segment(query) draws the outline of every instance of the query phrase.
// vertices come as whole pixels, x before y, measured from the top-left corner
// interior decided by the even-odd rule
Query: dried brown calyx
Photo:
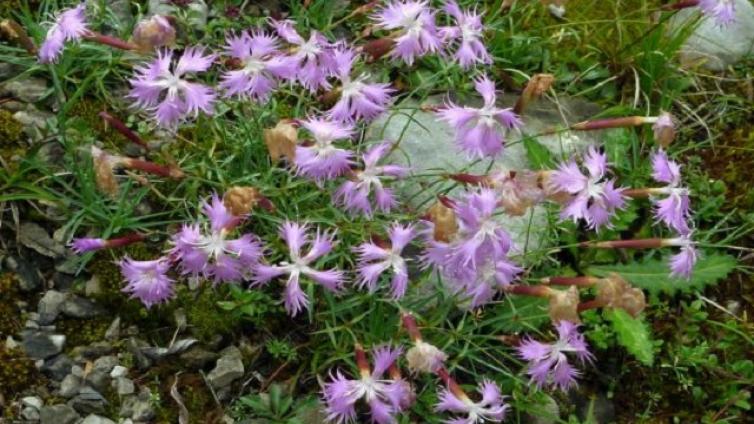
[[[142,52],[150,52],[162,47],[169,47],[175,44],[176,32],[168,17],[158,15],[154,15],[149,18],[141,20],[135,27],[130,41]]]
[[[442,201],[438,201],[428,209],[428,215],[429,219],[434,225],[434,229],[433,236],[436,241],[449,242],[458,231],[458,226],[455,213],[453,209],[445,205]]]
[[[267,210],[274,210],[273,204],[254,187],[248,186],[233,186],[226,191],[223,197],[223,202],[225,206],[233,215],[239,216],[248,215],[257,205]]]
[[[545,193],[540,184],[540,177],[538,172],[526,170],[518,172],[510,171],[490,176],[491,186],[499,192],[501,198],[500,203],[503,208],[509,215],[520,216],[526,213],[527,209],[543,201],[545,197]]]
[[[515,106],[513,111],[520,115],[523,113],[532,101],[540,97],[549,90],[555,80],[554,74],[535,74],[529,81],[524,89]]]
[[[295,160],[295,149],[298,139],[297,128],[291,120],[281,120],[272,128],[265,129],[263,137],[272,161],[279,161],[281,157],[285,157],[289,161]]]
[[[644,293],[641,289],[634,287],[618,274],[613,273],[606,278],[600,279],[596,284],[597,295],[595,299],[596,303],[605,307],[622,309],[634,317],[639,316],[646,306],[646,301]]]
[[[549,315],[552,322],[555,323],[564,320],[576,323],[581,323],[580,319],[578,309],[580,299],[578,287],[572,286],[565,290],[558,290],[552,289],[549,293]]]

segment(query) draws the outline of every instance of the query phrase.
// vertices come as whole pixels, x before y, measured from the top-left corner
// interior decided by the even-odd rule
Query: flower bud
[[[131,42],[137,46],[140,52],[151,52],[158,48],[171,46],[175,43],[176,31],[166,17],[159,15],[154,15],[151,17],[140,21],[135,27],[132,35]]]
[[[646,303],[644,292],[637,288],[632,286],[618,274],[612,273],[607,278],[601,279],[596,283],[597,293],[595,300],[600,304],[606,307],[622,309],[631,315],[636,317],[645,309]]]
[[[565,290],[551,290],[549,294],[549,315],[552,322],[556,323],[563,320],[575,323],[581,323],[578,312],[579,298],[579,292],[576,286],[572,286]]]
[[[295,148],[298,140],[297,129],[290,120],[281,120],[272,128],[265,129],[263,134],[265,143],[271,158],[273,162],[278,161],[281,157],[285,157],[289,161],[293,161],[295,157]]]

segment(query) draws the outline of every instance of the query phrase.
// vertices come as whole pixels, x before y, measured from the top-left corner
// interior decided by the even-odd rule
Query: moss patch
[[[23,125],[13,117],[11,112],[4,110],[0,110],[0,145],[6,146],[15,144],[20,141],[23,134]]]
[[[23,351],[19,348],[11,349],[6,348],[4,342],[0,346],[0,383],[0,394],[8,401],[19,395],[34,384],[40,383],[43,378],[35,368],[33,360],[27,357]]]
[[[0,275],[0,335],[6,336],[15,334],[20,330],[22,325],[20,313],[15,301],[19,300],[19,292],[17,283],[13,274],[9,273],[4,273]]]

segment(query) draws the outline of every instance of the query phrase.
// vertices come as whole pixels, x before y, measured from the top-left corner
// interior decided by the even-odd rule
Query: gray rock
[[[754,5],[748,0],[733,0],[736,10],[736,20],[732,24],[725,26],[718,25],[715,20],[707,17],[702,18],[682,48],[680,58],[683,65],[692,66],[699,64],[712,71],[721,71],[737,63],[754,52]],[[671,20],[670,25],[671,31],[677,31],[688,25],[694,25],[699,14],[698,8],[686,8],[678,11]]]
[[[65,155],[65,151],[62,145],[57,141],[51,141],[41,145],[37,151],[36,158],[48,165],[53,166],[59,167],[62,162],[61,162]]]
[[[65,294],[55,290],[48,290],[38,303],[38,308],[39,318],[38,322],[43,325],[47,325],[53,323],[61,311],[61,308],[67,297]]]
[[[40,412],[38,409],[31,407],[23,407],[21,411],[20,416],[27,422],[36,422],[40,420]]]
[[[84,414],[103,413],[108,403],[106,399],[96,390],[91,387],[85,386],[80,389],[78,394],[70,400],[67,404],[77,411]]]
[[[45,359],[58,354],[62,351],[66,339],[65,335],[55,334],[50,334],[45,332],[30,330],[25,330],[22,334],[22,345],[27,355],[33,359]]]
[[[54,128],[57,124],[56,123],[55,115],[48,112],[40,111],[33,107],[28,107],[24,110],[21,110],[14,113],[13,117],[23,125],[25,134],[33,141],[39,141],[45,138],[48,131],[48,124]]]
[[[51,238],[47,231],[38,224],[31,222],[25,222],[20,225],[18,229],[17,236],[19,242],[26,247],[32,249],[45,256],[53,258],[57,258],[65,256],[67,252],[65,247],[62,243],[58,242]]]
[[[21,399],[21,404],[25,407],[31,407],[37,410],[41,409],[44,403],[42,399],[36,396],[28,396]]]
[[[16,274],[19,284],[20,289],[25,292],[30,292],[38,290],[42,285],[42,279],[37,269],[31,264],[22,258],[10,256],[4,260],[6,268]]]
[[[118,357],[109,355],[111,356],[105,356],[101,357],[94,361],[93,366],[93,370],[97,371],[101,371],[109,374],[118,363]]]
[[[45,406],[40,410],[40,424],[75,424],[80,418],[79,414],[70,406],[62,404],[57,404],[59,405]]]
[[[78,394],[82,384],[81,378],[73,374],[68,374],[61,382],[60,387],[58,391],[60,396],[64,398],[69,399],[73,397]]]
[[[158,347],[158,346],[143,348],[142,351],[145,355],[154,360],[159,360],[167,356],[181,353],[188,349],[199,341],[193,338],[186,338],[177,340],[167,347]]]
[[[149,390],[144,387],[138,395],[127,396],[122,403],[119,415],[124,418],[131,418],[134,422],[144,421],[148,421],[154,418],[155,412],[150,399],[151,398],[151,394]]]
[[[188,368],[194,370],[205,368],[208,364],[215,362],[219,357],[217,353],[206,350],[198,346],[195,346],[180,355],[181,362]]]
[[[120,365],[116,365],[118,366],[113,367],[110,373],[110,377],[113,378],[125,377],[126,376],[128,372],[128,368],[125,367]]]
[[[4,96],[10,96],[27,103],[36,103],[42,99],[48,89],[47,84],[47,80],[41,78],[29,77],[30,78],[19,79],[7,82],[2,85],[2,89],[0,89]]]
[[[524,134],[539,134],[585,120],[602,110],[598,105],[577,99],[561,98],[557,104],[545,99],[532,103],[523,116],[524,127],[521,132],[508,134],[506,148],[497,160],[471,161],[456,147],[454,130],[447,124],[438,120],[435,113],[422,111],[415,101],[405,101],[399,106],[416,109],[409,116],[402,114],[381,117],[372,123],[367,132],[367,140],[387,140],[398,144],[390,159],[395,163],[411,167],[411,177],[398,182],[396,187],[399,195],[412,207],[429,207],[439,193],[452,195],[463,190],[460,185],[452,181],[438,182],[437,176],[424,178],[421,174],[456,173],[486,174],[490,171],[503,171],[527,169],[531,167],[522,140]],[[525,245],[532,249],[542,248],[543,233],[531,230],[546,224],[546,209],[542,206],[535,206],[530,217],[528,213],[523,216],[498,215],[498,219],[510,233],[515,245],[521,248]],[[536,139],[557,158],[583,150],[587,145],[595,143],[602,134],[595,132],[561,132],[554,135],[541,135]],[[508,95],[498,95],[499,107],[509,107],[515,104],[518,96]],[[457,100],[460,105],[478,106],[482,101],[477,98]],[[435,96],[428,99],[424,103],[442,105],[445,97]]]
[[[104,335],[105,339],[111,341],[117,341],[120,337],[120,325],[121,321],[120,317],[116,317],[112,322],[106,331]]]
[[[135,387],[134,382],[130,379],[123,377],[119,377],[114,380],[113,383],[114,386],[118,395],[121,396],[133,394],[135,391]]]
[[[110,380],[109,374],[100,370],[94,370],[87,374],[85,381],[95,389],[100,392],[103,392],[107,390],[110,384],[111,378]]]
[[[95,274],[85,283],[85,295],[90,296],[103,293],[102,285],[99,279]]]
[[[72,354],[75,358],[80,359],[94,359],[102,356],[111,354],[115,349],[111,343],[105,341],[93,343],[87,346],[78,346],[73,349]]]
[[[41,369],[47,375],[54,380],[59,381],[65,378],[71,371],[75,364],[66,354],[60,354],[46,361]]]
[[[99,416],[100,415],[90,414],[79,424],[115,424],[115,422],[107,418]]]
[[[152,364],[152,360],[143,353],[142,349],[148,348],[150,346],[146,343],[134,337],[132,337],[127,340],[126,346],[129,351],[134,357],[138,370],[145,370],[149,368]]]
[[[207,374],[207,379],[214,388],[222,388],[228,386],[235,380],[244,376],[245,369],[242,360],[241,352],[236,346],[230,346],[222,351],[218,360],[214,368]]]
[[[62,313],[66,316],[74,318],[92,318],[102,314],[103,310],[101,307],[92,301],[83,297],[73,295],[67,298],[61,308]]]

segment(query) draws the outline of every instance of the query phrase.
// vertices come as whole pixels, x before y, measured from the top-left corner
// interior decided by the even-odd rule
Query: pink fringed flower
[[[333,51],[333,45],[320,33],[312,31],[307,41],[294,29],[294,22],[289,20],[271,22],[278,35],[287,42],[293,45],[291,54],[281,58],[281,66],[289,70],[285,77],[298,80],[301,85],[313,92],[321,88],[326,89],[331,87],[326,78],[333,75],[336,69],[336,64]]]
[[[389,85],[384,83],[368,83],[369,76],[363,73],[354,79],[351,78],[352,69],[356,58],[355,52],[349,48],[337,48],[334,53],[334,57],[337,64],[336,74],[341,83],[339,99],[328,112],[328,116],[337,121],[350,122],[361,119],[372,120],[385,111],[390,101],[393,91]]]
[[[652,199],[655,205],[654,212],[656,221],[661,222],[682,235],[686,235],[690,233],[688,222],[691,214],[690,209],[689,192],[687,188],[679,187],[681,179],[680,170],[680,165],[673,161],[669,160],[666,153],[661,149],[652,155],[652,177],[658,182],[666,184],[666,187],[652,190],[652,193],[660,196],[665,195],[668,197],[662,198],[653,195]]]
[[[337,292],[340,288],[344,281],[343,272],[335,269],[320,271],[312,268],[313,262],[331,252],[334,243],[332,235],[318,231],[313,239],[307,234],[307,226],[287,221],[280,228],[281,237],[286,241],[288,247],[290,261],[283,261],[275,265],[260,264],[254,267],[255,276],[253,281],[255,285],[265,284],[273,279],[283,275],[288,275],[285,292],[284,303],[286,310],[291,316],[295,316],[303,309],[309,309],[311,303],[301,287],[301,276],[305,276],[333,292]],[[308,251],[304,255],[303,249],[308,243]]]
[[[474,267],[470,267],[464,272],[448,277],[447,283],[456,294],[461,294],[469,300],[468,307],[473,309],[491,302],[498,291],[511,284],[523,270],[505,255],[498,257],[491,255],[485,255],[483,260]]]
[[[388,231],[389,241],[389,246],[381,246],[373,242],[364,243],[354,249],[359,254],[357,270],[358,274],[357,287],[366,288],[372,293],[376,290],[379,277],[386,271],[391,270],[393,275],[391,282],[391,296],[395,299],[399,299],[404,296],[408,283],[408,272],[406,261],[401,255],[403,250],[415,236],[415,232],[413,226],[403,226],[395,223]]]
[[[378,165],[379,161],[388,153],[391,147],[391,143],[382,143],[372,147],[362,155],[364,170],[355,170],[350,173],[347,180],[336,190],[333,197],[336,202],[344,207],[350,213],[362,213],[368,217],[372,216],[372,203],[369,198],[374,190],[374,200],[377,209],[383,212],[388,212],[395,207],[397,203],[392,189],[385,187],[383,183],[386,179],[400,178],[406,175],[408,171],[405,167],[397,165]]]
[[[704,14],[712,18],[720,25],[728,25],[734,22],[736,18],[735,0],[699,0],[699,7]]]
[[[38,59],[40,63],[53,63],[57,61],[64,47],[65,42],[78,41],[89,32],[87,25],[85,13],[86,4],[82,2],[77,6],[59,13],[55,22],[48,31],[45,39],[39,50]]]
[[[444,42],[453,44],[456,49],[453,56],[462,68],[467,69],[476,64],[489,64],[492,60],[482,40],[484,27],[482,23],[481,16],[474,11],[468,10],[462,11],[455,1],[450,0],[446,2],[443,8],[447,14],[453,17],[456,22],[456,26],[444,27],[439,30]]]
[[[347,172],[352,164],[353,153],[348,150],[339,148],[332,144],[337,140],[351,138],[353,131],[348,125],[320,118],[311,118],[305,121],[301,122],[301,126],[310,132],[314,139],[312,145],[300,145],[296,146],[294,163],[297,173],[313,180],[320,184],[325,180],[333,179]]]
[[[405,408],[406,387],[403,380],[393,380],[386,378],[385,373],[401,354],[401,349],[388,346],[375,348],[372,353],[374,366],[371,370],[367,361],[366,356],[361,346],[356,346],[356,356],[359,373],[359,379],[348,379],[340,371],[336,371],[335,375],[331,375],[331,381],[325,384],[323,390],[323,395],[326,406],[327,421],[335,423],[345,423],[356,422],[357,416],[355,405],[359,400],[363,400],[369,410],[372,422],[380,424],[392,424],[396,422],[395,416]]]
[[[582,219],[586,221],[589,228],[597,230],[604,226],[610,226],[609,221],[618,209],[624,208],[625,204],[624,188],[615,188],[615,180],[606,180],[607,168],[607,159],[605,154],[597,151],[594,147],[590,147],[583,163],[588,173],[584,175],[575,160],[573,160],[560,164],[557,170],[552,172],[549,182],[554,189],[570,194],[571,198],[561,212],[561,219],[571,218],[575,221]]]
[[[166,274],[170,268],[170,261],[166,258],[160,258],[156,260],[146,261],[136,261],[126,257],[120,261],[120,266],[121,272],[128,284],[123,288],[123,292],[130,293],[132,298],[137,298],[148,308],[155,304],[164,302],[174,295],[173,280],[169,278]]]
[[[438,402],[435,406],[435,410],[439,412],[449,412],[461,415],[445,422],[455,424],[480,424],[486,422],[490,422],[501,423],[505,418],[506,411],[510,408],[504,402],[504,398],[501,393],[499,388],[493,381],[485,380],[478,385],[478,392],[481,396],[481,400],[477,402],[472,401],[462,390],[453,390],[454,386],[449,389],[442,389],[440,393]]]
[[[250,33],[244,32],[237,36],[232,36],[227,39],[227,51],[230,56],[240,61],[241,69],[227,71],[221,77],[220,87],[225,90],[226,96],[247,96],[257,101],[265,101],[278,84],[277,79],[283,77],[287,71],[282,67],[282,63],[277,55],[277,38],[263,32]]]
[[[476,266],[480,259],[487,255],[497,258],[504,257],[510,249],[512,243],[509,235],[500,222],[496,221],[494,215],[497,208],[497,198],[494,189],[483,188],[467,194],[463,201],[456,203],[454,208],[458,221],[458,241],[453,250],[453,254],[457,255],[461,265],[469,265]]]
[[[577,324],[562,320],[555,325],[558,335],[558,340],[554,343],[550,344],[539,342],[530,338],[524,341],[517,349],[520,357],[529,362],[527,373],[531,376],[532,381],[540,388],[547,385],[553,386],[565,391],[575,385],[580,372],[568,362],[567,353],[574,354],[581,363],[591,362],[593,358],[584,339],[583,335],[579,333]]]
[[[496,107],[495,84],[484,75],[476,80],[475,85],[476,91],[484,98],[484,104],[482,108],[463,107],[450,103],[443,109],[438,112],[438,117],[453,127],[455,132],[457,146],[472,158],[494,157],[501,153],[505,143],[505,137],[508,131],[520,128],[522,124],[518,115],[510,108],[503,109]]]
[[[105,248],[107,244],[105,239],[97,238],[75,238],[71,243],[71,248],[76,254],[80,254]]]
[[[211,87],[195,82],[190,82],[187,78],[189,74],[206,71],[211,67],[215,55],[205,55],[202,48],[194,47],[185,50],[175,65],[171,67],[171,62],[173,55],[173,51],[159,51],[156,59],[135,69],[135,77],[129,80],[132,87],[128,96],[133,100],[136,107],[143,108],[153,114],[158,124],[168,128],[175,128],[179,122],[189,116],[197,116],[200,111],[208,114],[212,114],[215,95]]]
[[[693,269],[698,259],[699,254],[689,234],[687,235],[683,235],[677,238],[665,240],[665,246],[677,246],[681,248],[679,253],[676,254],[671,257],[669,265],[671,270],[670,277],[676,277],[690,279],[693,273]]]
[[[391,32],[396,31],[398,35],[394,39],[395,44],[391,53],[392,57],[401,59],[410,66],[416,58],[438,51],[442,42],[435,21],[435,13],[429,7],[427,1],[403,1],[397,0],[387,4],[374,17],[377,26]]]
[[[204,202],[203,211],[209,222],[208,228],[199,224],[185,224],[180,231],[173,236],[171,253],[177,260],[182,273],[196,276],[200,275],[213,280],[215,284],[223,282],[237,282],[241,280],[248,279],[251,268],[257,263],[261,255],[261,246],[256,237],[250,234],[245,234],[236,239],[228,239],[229,232],[240,223],[241,218],[231,214],[217,195],[213,195],[210,203]]]

